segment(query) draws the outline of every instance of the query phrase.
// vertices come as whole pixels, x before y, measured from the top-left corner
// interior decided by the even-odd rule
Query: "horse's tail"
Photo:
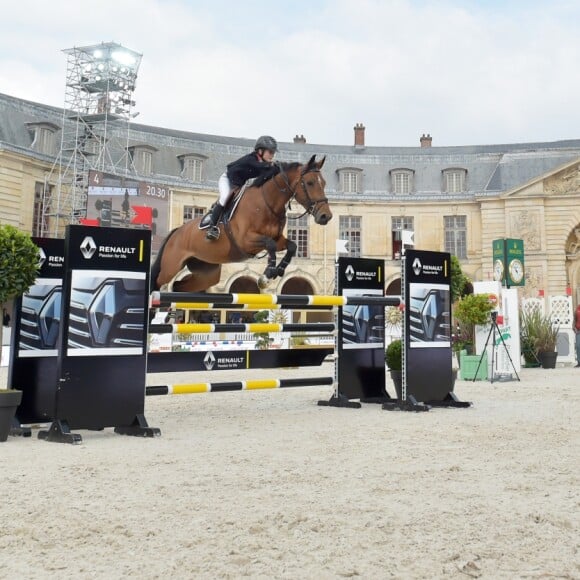
[[[165,246],[171,237],[175,232],[179,228],[174,228],[167,236],[163,242],[159,251],[157,255],[156,259],[151,267],[150,278],[150,291],[159,290],[157,283],[157,279],[160,273],[161,269],[161,262]]]

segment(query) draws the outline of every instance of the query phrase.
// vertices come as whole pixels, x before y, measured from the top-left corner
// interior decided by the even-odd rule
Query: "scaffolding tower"
[[[133,95],[142,55],[113,42],[107,42],[89,46],[71,48],[63,51],[67,56],[66,80],[60,151],[45,181],[43,204],[50,231],[41,234],[62,237],[65,225],[77,223],[86,216],[90,172],[110,173],[121,176],[135,175],[129,148],[129,123],[135,116]],[[52,196],[50,184],[56,181],[56,190]]]

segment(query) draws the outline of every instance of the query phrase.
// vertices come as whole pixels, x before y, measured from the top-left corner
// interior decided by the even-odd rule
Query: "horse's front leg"
[[[264,241],[264,245],[268,255],[268,264],[263,274],[258,278],[258,285],[260,289],[266,288],[271,280],[277,276],[276,253],[277,248],[274,240],[270,238],[266,238]]]
[[[284,245],[287,251],[277,266],[276,273],[278,277],[283,277],[286,269],[295,255],[297,250],[297,244],[291,240],[284,239]],[[285,248],[284,247],[280,248],[280,241],[278,245],[280,250]]]

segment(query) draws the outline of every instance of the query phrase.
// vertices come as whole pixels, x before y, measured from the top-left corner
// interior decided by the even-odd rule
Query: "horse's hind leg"
[[[190,263],[189,265],[191,269],[189,271],[190,275],[182,280],[175,283],[174,287],[174,291],[179,292],[204,292],[219,283],[221,276],[221,265],[217,264],[207,264],[202,262],[198,262],[194,264]]]

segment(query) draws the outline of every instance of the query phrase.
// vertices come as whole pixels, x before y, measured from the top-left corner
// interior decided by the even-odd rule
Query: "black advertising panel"
[[[405,313],[405,356],[407,396],[411,395],[419,402],[436,401],[445,399],[451,391],[452,378],[450,266],[450,254],[446,253],[412,250],[406,250],[404,267],[406,304]]]
[[[371,399],[385,397],[384,328],[384,305],[347,305],[338,309],[339,338],[338,355],[339,374],[341,378],[340,393],[349,399]],[[345,296],[384,296],[384,260],[340,257],[338,261],[337,276],[338,294]]]
[[[16,301],[15,308],[14,333],[11,346],[8,384],[10,388],[22,390],[22,399],[16,414],[17,421],[22,424],[45,422],[50,421],[54,415],[54,403],[57,380],[57,366],[58,342],[61,318],[61,303],[64,268],[64,240],[32,237],[32,241],[39,247],[39,271],[37,279],[27,292]]]
[[[133,424],[136,416],[142,416],[144,410],[150,249],[150,230],[78,226],[74,225],[67,228],[65,255],[66,274],[63,289],[63,311],[58,373],[59,381],[56,400],[56,418],[71,427],[96,429],[113,426],[127,426]]]

